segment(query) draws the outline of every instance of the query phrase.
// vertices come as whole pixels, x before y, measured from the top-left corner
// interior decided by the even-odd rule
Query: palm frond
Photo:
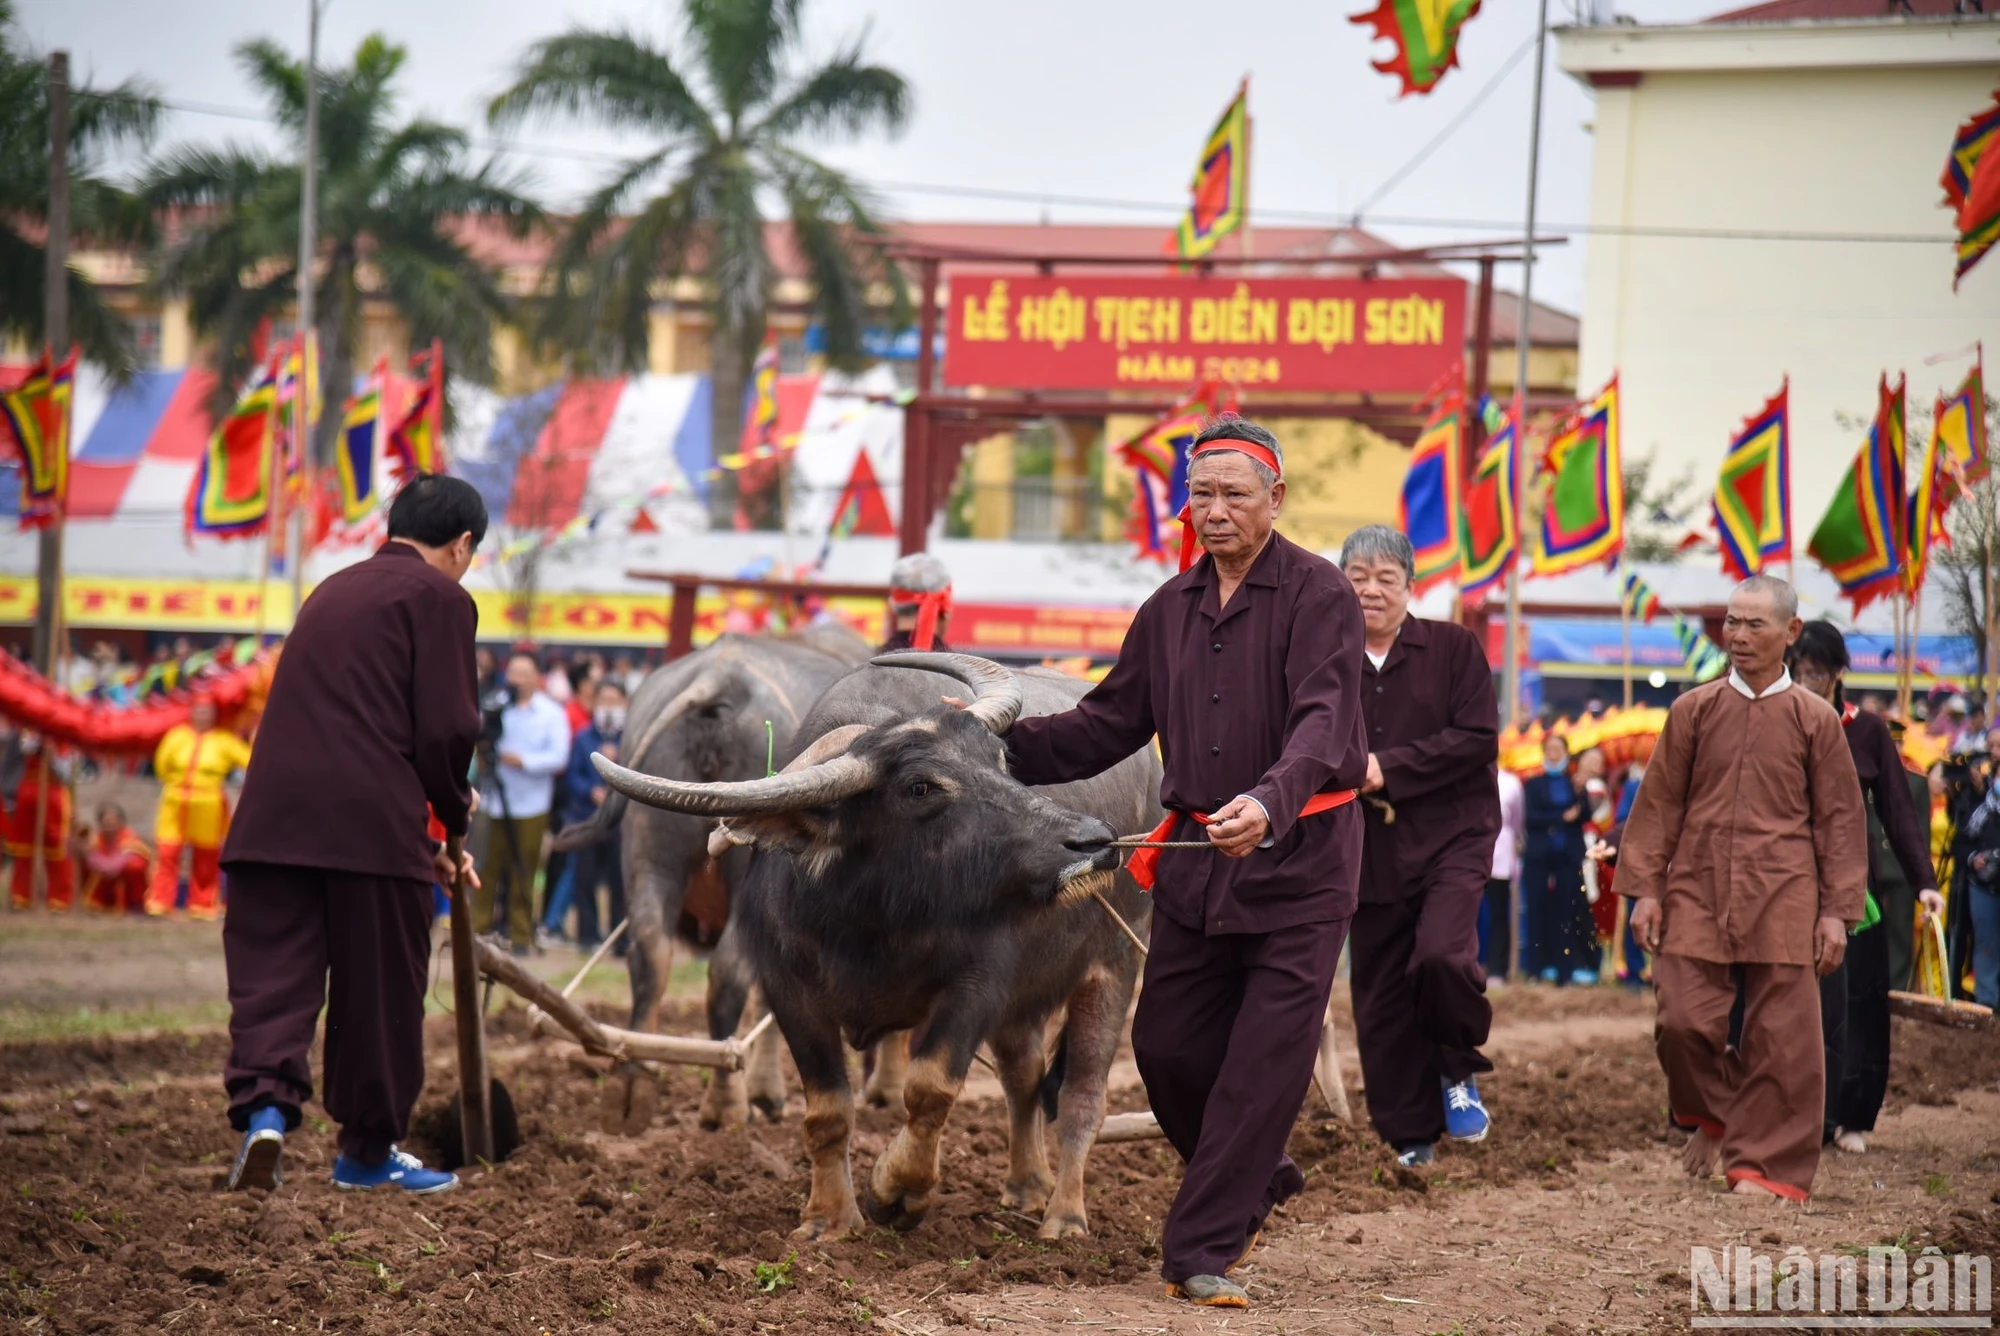
[[[750,110],[768,101],[777,85],[785,53],[798,40],[801,0],[685,0],[684,9],[688,33],[697,49],[703,69],[732,127],[742,122]]]
[[[44,247],[21,236],[10,227],[0,225],[0,332],[38,350],[46,340],[45,312],[46,254]],[[71,337],[88,359],[122,382],[136,369],[136,351],[132,334],[124,319],[105,305],[97,288],[74,267],[67,272]]]
[[[533,45],[517,68],[513,85],[490,103],[488,120],[497,125],[511,124],[535,115],[561,114],[612,127],[712,140],[718,135],[709,114],[689,88],[669,56],[631,32],[575,29]]]
[[[237,61],[252,84],[264,94],[281,126],[295,135],[303,131],[307,107],[304,61],[294,59],[289,51],[270,39],[258,38],[239,43],[235,49]]]
[[[782,140],[795,135],[863,134],[877,127],[892,134],[900,132],[911,113],[913,97],[906,81],[892,69],[864,62],[862,54],[863,41],[858,40],[783,92],[752,132],[754,137]]]
[[[814,311],[824,333],[829,361],[844,368],[857,366],[865,360],[861,339],[867,323],[881,315],[871,300],[871,287],[881,282],[889,292],[887,319],[896,326],[908,322],[908,292],[901,270],[886,258],[879,244],[888,237],[865,190],[845,174],[800,152],[785,150],[772,154],[771,163],[785,206],[795,244],[812,277]]]

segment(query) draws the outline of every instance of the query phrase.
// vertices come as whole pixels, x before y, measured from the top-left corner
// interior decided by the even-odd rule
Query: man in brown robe
[[[332,1181],[344,1190],[390,1187],[417,1194],[450,1190],[458,1181],[398,1150],[424,1077],[422,1030],[434,882],[471,883],[461,847],[473,801],[467,777],[479,729],[475,658],[476,607],[460,584],[487,525],[478,491],[459,478],[422,474],[401,488],[390,508],[386,543],[375,555],[322,581],[304,604],[276,671],[235,821],[223,852],[230,901],[224,931],[232,1045],[225,1072],[231,1125],[245,1136],[228,1180],[231,1188],[277,1187],[285,1132],[296,1128],[312,1087],[308,1056],[320,1010],[327,1009],[323,1106],[340,1127]],[[446,834],[442,848],[429,839],[426,803]]]
[[[1783,655],[1801,629],[1795,593],[1786,582],[1760,575],[1740,583],[1729,602],[1724,635],[1733,671],[1678,698],[1658,743],[1620,846],[1618,892],[1632,898],[1631,929],[1653,959],[1658,1008],[1656,1042],[1675,1122],[1694,1131],[1683,1155],[1690,1176],[1708,1177],[1719,1162],[1732,1191],[1805,1200],[1819,1162],[1825,1073],[1816,978],[1840,966],[1848,930],[1862,915],[1867,872],[1866,817],[1855,767],[1836,712],[1820,697],[1793,686]],[[1740,1041],[1729,1045],[1730,1015],[1740,987],[1744,1006]]]
[[[1023,782],[1048,785],[1100,773],[1158,736],[1164,767],[1163,796],[1173,841],[1207,839],[1209,848],[1159,851],[1149,957],[1133,1029],[1134,1054],[1161,1128],[1188,1168],[1162,1232],[1162,1273],[1174,1293],[1204,1305],[1244,1307],[1246,1293],[1223,1274],[1246,1256],[1270,1211],[1305,1187],[1303,1175],[1283,1151],[1311,1079],[1334,970],[1356,905],[1362,825],[1353,796],[1368,770],[1358,697],[1363,626],[1353,589],[1335,566],[1272,531],[1285,492],[1278,443],[1267,431],[1232,415],[1205,429],[1191,450],[1189,513],[1208,554],[1158,590],[1139,611],[1108,676],[1070,712],[1018,721],[1007,740],[1010,768]]]
[[[1352,937],[1352,991],[1358,1046],[1371,1122],[1407,1167],[1431,1162],[1439,1138],[1480,1142],[1490,1129],[1475,1079],[1492,1066],[1477,1050],[1487,1039],[1492,1015],[1478,953],[1478,918],[1501,821],[1496,778],[1498,714],[1490,667],[1479,639],[1460,625],[1409,617],[1415,556],[1407,536],[1379,524],[1357,530],[1342,544],[1341,567],[1355,588],[1366,628],[1361,698],[1369,748],[1362,878]]]

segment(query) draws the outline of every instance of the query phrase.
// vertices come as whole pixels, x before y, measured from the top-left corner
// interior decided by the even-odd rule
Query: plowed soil
[[[0,1327],[48,1333],[336,1332],[470,1334],[1011,1330],[1209,1331],[1226,1318],[1167,1304],[1157,1290],[1158,1227],[1178,1181],[1178,1163],[1162,1141],[1099,1147],[1090,1164],[1091,1237],[1053,1246],[1034,1239],[1034,1220],[998,1207],[1005,1157],[1003,1106],[974,1086],[946,1134],[942,1199],[916,1231],[797,1248],[788,1240],[807,1186],[796,1093],[785,1123],[711,1134],[695,1122],[703,1074],[669,1069],[653,1130],[630,1139],[599,1132],[602,1066],[553,1041],[527,1039],[516,1011],[492,1025],[495,1065],[520,1108],[527,1146],[503,1165],[467,1171],[462,1191],[426,1200],[337,1194],[326,1181],[334,1142],[316,1107],[287,1145],[287,1183],[273,1195],[216,1190],[234,1141],[223,1120],[222,1037],[210,1033],[0,1046]],[[1451,1148],[1428,1173],[1404,1172],[1365,1128],[1302,1118],[1290,1148],[1310,1177],[1248,1272],[1259,1306],[1227,1329],[1460,1331],[1686,1330],[1685,1245],[1722,1231],[1786,1242],[1811,1212],[1727,1200],[1674,1176],[1660,1079],[1646,1036],[1651,1000],[1610,990],[1516,988],[1497,994],[1496,1071],[1484,1086],[1497,1131],[1484,1145]],[[2000,1178],[1984,1137],[1998,1099],[1957,1109],[1959,1094],[2000,1082],[2000,1040],[1897,1022],[1895,1083],[1878,1153],[1828,1168],[1818,1228],[1942,1241],[1987,1252],[2000,1243],[2000,1213],[1988,1200]],[[428,1151],[452,1085],[449,1019],[432,1020],[432,1066],[413,1150]],[[896,1128],[890,1111],[866,1110],[856,1142],[858,1177]],[[683,1003],[666,1028],[698,1034],[693,1006]],[[1687,1240],[1628,1257],[1637,1236],[1675,1238]],[[1144,1096],[1126,1085],[1113,1105],[1138,1108]],[[1624,1280],[1598,1281],[1600,1256]]]

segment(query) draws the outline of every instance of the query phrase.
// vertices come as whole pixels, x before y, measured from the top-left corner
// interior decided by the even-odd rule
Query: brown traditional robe
[[[340,1125],[340,1151],[367,1164],[380,1163],[403,1137],[424,1076],[421,1032],[434,872],[425,804],[448,834],[464,835],[472,801],[467,777],[480,725],[475,658],[476,609],[469,594],[405,543],[389,542],[374,556],[330,576],[306,599],[276,670],[239,810],[223,851],[230,898],[224,931],[232,1045],[225,1073],[232,1124],[241,1132],[256,1108],[275,1104],[294,1128],[313,1089],[307,1060],[320,1010],[327,1010],[323,1105]]]
[[[1017,722],[1008,738],[1009,767],[1026,784],[1056,783],[1098,774],[1158,735],[1164,767],[1162,804],[1175,813],[1210,813],[1240,794],[1255,799],[1271,817],[1270,843],[1237,860],[1205,849],[1167,849],[1158,866],[1150,952],[1133,1029],[1134,1055],[1162,1130],[1188,1167],[1162,1233],[1162,1273],[1169,1282],[1222,1273],[1240,1257],[1272,1208],[1303,1189],[1304,1177],[1283,1150],[1309,1085],[1334,971],[1356,903],[1361,847],[1359,803],[1301,817],[1313,795],[1358,787],[1367,772],[1359,689],[1364,629],[1353,588],[1334,565],[1274,534],[1225,607],[1209,556],[1163,585],[1138,612],[1111,673],[1071,711]],[[1172,838],[1186,841],[1200,827],[1181,819]]]
[[[1834,916],[1851,925],[1862,917],[1867,872],[1866,819],[1854,763],[1834,709],[1784,676],[1757,698],[1735,673],[1693,690],[1674,703],[1620,845],[1618,892],[1631,898],[1658,898],[1663,910],[1661,953],[1653,963],[1658,1009],[1656,1040],[1674,1118],[1721,1141],[1723,1172],[1732,1186],[1745,1179],[1797,1200],[1809,1192],[1820,1153],[1824,1070],[1813,949],[1817,919]],[[1730,1013],[1740,983],[1745,1003],[1741,1042],[1728,1046]]]

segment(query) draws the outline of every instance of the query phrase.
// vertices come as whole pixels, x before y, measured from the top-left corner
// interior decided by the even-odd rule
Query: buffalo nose
[[[1070,835],[1064,842],[1066,848],[1079,853],[1092,853],[1109,844],[1117,836],[1110,826],[1101,820],[1093,817],[1081,817]]]

